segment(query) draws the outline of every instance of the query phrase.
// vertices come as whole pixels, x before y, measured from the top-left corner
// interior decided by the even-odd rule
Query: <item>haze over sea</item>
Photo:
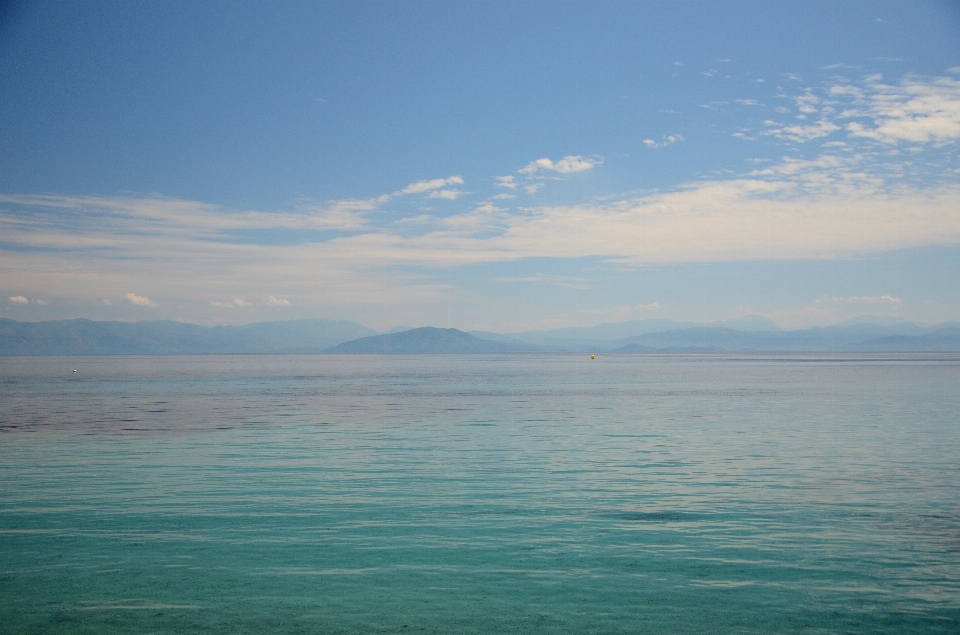
[[[0,369],[0,633],[735,633],[956,633],[960,627],[960,435],[960,353],[860,353],[608,355],[522,354],[496,355],[394,355],[5,357]]]

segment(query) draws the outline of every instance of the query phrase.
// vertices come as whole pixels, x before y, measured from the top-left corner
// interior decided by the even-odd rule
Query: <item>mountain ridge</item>
[[[747,330],[703,324],[675,327],[678,323],[665,320],[601,324],[596,326],[505,334],[424,327],[379,333],[358,323],[344,320],[310,319],[253,323],[239,326],[206,326],[170,321],[121,322],[80,319],[39,322],[20,322],[0,317],[0,355],[169,354],[311,354],[327,352],[377,352],[425,352],[623,352],[716,350],[743,351],[883,350],[960,351],[960,322],[947,322],[929,327],[901,321],[885,324],[863,321],[838,325],[792,330]],[[360,339],[365,342],[337,348]]]
[[[386,354],[497,353],[533,351],[533,347],[481,339],[463,331],[451,328],[420,327],[403,331],[365,337],[342,343],[323,352],[328,353],[373,353]]]

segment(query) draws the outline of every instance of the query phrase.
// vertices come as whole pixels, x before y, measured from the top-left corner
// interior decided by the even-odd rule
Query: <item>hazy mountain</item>
[[[585,347],[609,345],[611,341],[622,340],[646,333],[663,332],[686,328],[724,327],[744,331],[782,331],[781,327],[774,321],[760,315],[750,315],[743,317],[709,323],[681,322],[664,319],[655,319],[635,320],[616,323],[605,323],[591,327],[570,327],[548,330],[535,330],[517,333],[500,334],[483,331],[470,331],[472,335],[498,341],[524,342],[557,350],[573,347],[580,349]]]
[[[491,353],[518,352],[526,350],[532,350],[532,346],[480,339],[460,330],[449,328],[422,327],[401,332],[365,337],[343,343],[329,349],[327,353],[369,353],[404,354],[427,353]]]
[[[256,323],[239,326],[204,327],[199,325],[169,321],[155,321],[131,323],[80,319],[42,322],[19,322],[0,318],[0,355],[149,354],[303,353],[315,353],[345,341],[376,333],[372,330],[354,322],[318,319]]]
[[[950,326],[926,334],[913,336],[909,335],[892,335],[884,337],[860,342],[842,347],[843,350],[876,351],[960,351],[960,327]]]
[[[888,343],[900,342],[901,348],[890,348],[886,350],[908,350],[911,343],[919,347],[911,350],[960,350],[948,337],[937,338],[926,335],[917,336],[905,335],[903,331],[924,333],[924,328],[908,323],[900,323],[887,326],[865,323],[846,326],[816,327],[808,329],[774,332],[748,332],[725,328],[692,328],[645,334],[631,338],[628,343],[659,349],[697,348],[702,349],[718,348],[728,350],[815,350],[848,349],[863,343],[892,338]],[[872,343],[871,348],[862,350],[879,350]]]
[[[668,320],[646,320],[600,325],[593,327],[576,327],[546,331],[533,331],[504,335],[482,332],[482,337],[503,342],[526,342],[546,351],[576,351],[711,350],[826,350],[839,348],[890,336],[918,336],[955,323],[948,323],[934,327],[926,327],[898,320],[891,321],[858,319],[849,324],[785,331],[774,322],[761,316],[746,317],[706,324],[672,322]],[[916,346],[934,346],[917,339]],[[943,339],[940,345],[950,347],[949,339]],[[904,340],[905,347],[912,340]]]
[[[318,319],[268,322],[234,326],[209,327],[170,321],[157,321],[133,323],[83,320],[21,322],[0,318],[0,355],[155,354],[267,354],[337,352],[369,352],[402,353],[558,351],[593,352],[612,351],[747,350],[788,351],[811,350],[960,350],[960,324],[951,322],[928,328],[899,320],[885,325],[866,321],[849,324],[788,331],[733,328],[719,324],[761,327],[766,323],[751,316],[749,320],[666,328],[679,323],[662,320],[604,324],[594,327],[506,334],[426,327],[381,335],[355,322]]]
[[[867,324],[897,328],[905,335],[917,335],[927,332],[925,328],[910,322],[897,318],[886,317],[867,315],[863,315],[845,320],[834,325],[835,326],[849,326]]]

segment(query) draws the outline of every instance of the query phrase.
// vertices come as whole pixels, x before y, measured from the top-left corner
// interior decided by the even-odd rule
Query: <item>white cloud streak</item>
[[[816,159],[783,159],[771,165],[731,177],[702,180],[644,196],[612,196],[590,202],[522,207],[503,197],[495,204],[460,203],[459,176],[414,183],[391,195],[299,207],[288,212],[230,211],[211,204],[160,197],[91,197],[0,194],[0,232],[8,248],[0,249],[0,269],[10,303],[26,304],[28,297],[88,297],[93,302],[122,296],[132,306],[156,307],[159,303],[126,290],[139,288],[163,299],[188,296],[208,308],[213,297],[223,305],[284,307],[322,301],[329,304],[410,302],[443,296],[450,290],[422,273],[444,268],[535,258],[595,258],[631,266],[696,262],[838,258],[923,246],[960,244],[960,186],[954,178],[923,185],[897,178],[898,166],[885,159],[882,171],[875,156],[864,150],[901,142],[942,144],[960,139],[960,81],[940,78],[924,82],[914,77],[892,85],[873,78],[858,85],[837,85],[825,97],[807,98],[807,90],[795,101],[817,109],[813,125],[771,126],[791,143],[847,133],[847,147],[834,142]],[[535,193],[548,180],[600,166],[602,159],[571,155],[557,161],[542,158],[521,169],[522,177],[496,177],[498,187]],[[399,194],[419,194],[457,201],[463,211],[444,216],[420,215],[400,222],[367,215]],[[343,230],[330,236],[305,231],[300,242],[285,244],[235,240],[240,230],[255,237],[277,228],[296,230]],[[858,134],[839,128],[839,119],[860,124]],[[842,114],[823,114],[830,100]]]
[[[408,185],[397,193],[402,195],[417,194],[426,192],[431,190],[435,190],[450,185],[462,185],[464,182],[461,176],[457,175],[445,179],[441,178],[430,180],[424,180]]]
[[[629,265],[771,259],[836,258],[914,247],[960,243],[960,185],[950,183],[927,188],[892,183],[861,169],[858,159],[827,155],[811,161],[789,159],[736,178],[692,183],[669,192],[605,202],[506,209],[487,204],[444,218],[423,217],[422,222],[370,227],[360,233],[290,245],[238,244],[218,239],[210,226],[224,226],[225,211],[196,203],[152,199],[135,201],[129,214],[113,214],[93,229],[55,228],[37,198],[20,199],[34,204],[34,213],[0,225],[6,242],[23,248],[17,251],[0,251],[0,269],[9,281],[47,296],[74,295],[83,288],[99,300],[125,284],[146,285],[174,297],[185,292],[176,280],[191,280],[190,292],[208,302],[223,286],[243,283],[246,294],[264,297],[266,306],[286,306],[273,288],[297,297],[307,289],[324,289],[327,296],[388,298],[409,291],[410,281],[395,284],[384,271],[391,267],[444,267],[535,258],[600,258]],[[134,306],[157,307],[149,297],[127,293],[126,300]],[[433,294],[441,288],[423,285],[420,292]],[[88,199],[77,199],[72,204],[82,209]],[[194,215],[180,214],[184,207],[199,211]],[[152,209],[153,217],[135,211]],[[114,201],[118,209],[129,199]],[[367,272],[379,271],[374,282]]]
[[[862,304],[885,304],[900,305],[902,302],[901,298],[896,297],[889,295],[885,295],[881,296],[855,296],[839,298],[837,297],[829,298],[833,302],[853,303]]]
[[[574,156],[566,156],[555,162],[548,158],[542,158],[532,162],[520,170],[520,174],[533,175],[541,171],[550,171],[561,174],[567,174],[585,171],[589,170],[598,165],[602,164],[602,159],[597,157],[585,157],[578,155]]]
[[[428,198],[433,199],[455,200],[464,194],[464,192],[457,190],[436,190],[431,192]]]
[[[125,296],[129,303],[135,306],[153,308],[159,306],[158,303],[145,296],[140,296],[133,293],[127,293]]]
[[[859,114],[871,121],[864,123],[853,121],[847,124],[846,128],[852,136],[870,138],[886,144],[894,144],[899,142],[930,143],[942,144],[960,139],[960,81],[948,78],[938,78],[930,83],[907,78],[898,85],[881,83],[879,76],[868,80],[868,96],[858,95],[859,112],[849,114]]]
[[[676,135],[664,136],[662,141],[659,143],[651,139],[644,139],[643,142],[648,148],[657,149],[665,147],[685,140],[683,136],[678,134]]]
[[[826,120],[820,120],[815,124],[807,126],[799,125],[792,125],[775,128],[764,132],[765,135],[772,135],[780,138],[787,139],[798,142],[804,142],[827,136],[841,129],[838,125]]]

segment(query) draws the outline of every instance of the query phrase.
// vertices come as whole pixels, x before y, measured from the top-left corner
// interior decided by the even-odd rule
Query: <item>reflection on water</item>
[[[3,358],[0,368],[0,633],[160,632],[560,632],[891,632],[957,633],[960,628],[960,357],[953,355],[843,355],[609,355],[397,356],[277,356]]]

